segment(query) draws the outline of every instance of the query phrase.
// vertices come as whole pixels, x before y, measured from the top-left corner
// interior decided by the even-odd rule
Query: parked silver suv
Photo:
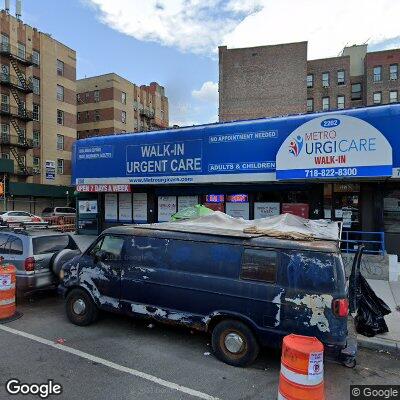
[[[72,236],[66,233],[61,233],[47,229],[15,229],[5,228],[0,230],[0,256],[4,258],[4,262],[15,265],[17,270],[16,281],[17,293],[22,294],[28,292],[53,286],[57,284],[58,278],[52,269],[56,255],[62,250],[67,249],[73,250],[80,254],[78,247]]]

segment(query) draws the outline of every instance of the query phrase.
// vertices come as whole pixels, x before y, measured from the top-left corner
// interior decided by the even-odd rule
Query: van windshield
[[[33,238],[33,251],[34,255],[37,255],[49,253],[53,253],[58,251],[67,248],[69,244],[69,235],[58,235],[56,236],[45,236],[41,237]]]

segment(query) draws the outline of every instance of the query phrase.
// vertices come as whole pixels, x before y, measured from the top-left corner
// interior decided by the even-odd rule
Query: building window
[[[85,102],[88,102],[89,101],[90,93],[89,92],[85,92]]]
[[[33,166],[34,170],[36,173],[40,173],[40,158],[38,157],[33,157]]]
[[[329,77],[330,79],[329,74],[330,76],[329,72],[326,72],[322,74],[322,86],[325,87],[329,87]]]
[[[25,60],[26,54],[26,48],[24,44],[22,43],[18,43],[18,57],[21,59]]]
[[[64,87],[60,85],[57,85],[57,100],[62,101],[64,101]]]
[[[381,104],[382,100],[382,93],[380,92],[374,92],[373,95],[373,103],[376,104]]]
[[[40,121],[40,105],[35,103],[33,103],[33,120],[38,121]]]
[[[339,70],[337,73],[337,84],[340,85],[345,85],[345,71],[343,70]]]
[[[32,53],[32,62],[37,66],[41,65],[40,64],[40,55],[39,51],[35,50],[33,50]]]
[[[76,95],[76,97],[77,103],[81,102],[81,97],[79,93]]]
[[[40,146],[40,132],[38,131],[33,131],[33,145],[35,148],[39,148]]]
[[[57,71],[57,75],[62,76],[64,75],[64,62],[62,61],[57,59],[56,65]]]
[[[307,112],[313,112],[314,110],[314,102],[312,98],[308,98],[310,99],[307,99]]]
[[[57,150],[64,150],[64,135],[58,134],[57,135]]]
[[[323,97],[322,100],[322,108],[325,112],[326,111],[330,109],[330,98],[328,97]]]
[[[10,109],[9,104],[9,96],[4,94],[1,94],[1,111],[7,113],[9,113]]]
[[[313,88],[314,84],[314,75],[312,74],[308,74],[307,77],[307,88]]]
[[[354,100],[361,100],[362,98],[362,84],[360,83],[356,83],[351,85],[351,99]]]
[[[57,110],[57,124],[62,125],[64,125],[64,112],[61,110]]]
[[[345,96],[341,95],[340,94],[337,98],[337,108],[340,109],[344,109],[345,107]]]
[[[5,159],[10,159],[10,155],[7,153],[0,153],[0,158]]]
[[[57,173],[61,175],[65,174],[64,173],[64,159],[57,159]]]
[[[389,102],[392,103],[397,103],[398,101],[398,92],[397,90],[395,91],[390,91],[389,94]]]
[[[4,141],[8,142],[9,140],[10,126],[7,124],[1,124],[1,139]]]
[[[125,111],[121,111],[121,122],[125,124],[126,122],[126,113]]]
[[[94,93],[94,100],[95,102],[99,102],[100,100],[100,92],[99,90],[95,90]]]
[[[77,121],[79,122],[81,119],[81,112],[77,112]]]
[[[39,95],[40,95],[40,79],[36,77],[33,77],[32,80],[32,89],[34,94]]]
[[[398,78],[398,64],[394,64],[390,65],[390,80],[397,80]]]
[[[373,69],[373,81],[376,82],[381,82],[382,80],[382,66],[375,66]]]
[[[86,121],[88,121],[90,117],[90,115],[89,111],[86,111],[85,113],[85,117]]]
[[[94,113],[94,118],[96,122],[100,121],[100,112],[99,110],[95,110]]]
[[[121,102],[124,104],[126,104],[126,94],[125,92],[121,92]]]

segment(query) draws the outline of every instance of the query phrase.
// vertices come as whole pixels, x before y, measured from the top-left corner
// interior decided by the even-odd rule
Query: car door
[[[105,308],[118,309],[121,290],[121,265],[123,257],[124,245],[124,238],[118,235],[106,234],[100,237],[84,254],[81,258],[79,264],[79,279],[80,285],[86,288],[90,292],[101,307]]]

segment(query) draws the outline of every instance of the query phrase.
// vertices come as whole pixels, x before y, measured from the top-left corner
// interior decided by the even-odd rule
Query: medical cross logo
[[[289,153],[296,157],[299,155],[303,147],[303,139],[299,134],[295,139],[291,140],[289,144]]]

